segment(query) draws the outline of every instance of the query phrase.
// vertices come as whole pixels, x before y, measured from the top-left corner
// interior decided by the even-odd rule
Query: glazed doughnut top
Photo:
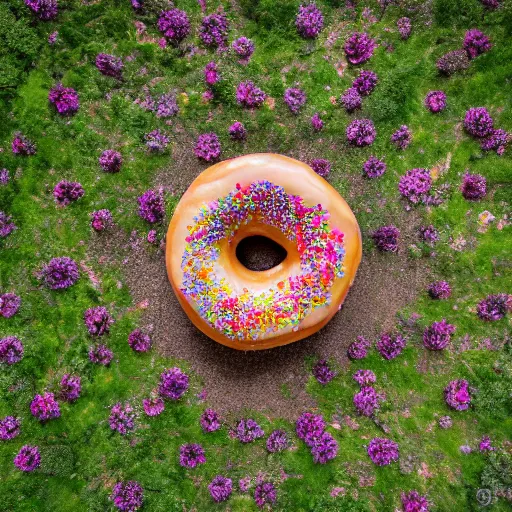
[[[273,158],[288,160],[301,167],[306,167],[325,186],[332,188],[306,165],[288,158],[263,154],[242,157],[213,166],[204,173],[212,173],[216,166],[232,167],[234,172],[219,173],[218,180],[214,179],[196,190],[194,201],[188,204],[186,196],[194,187],[194,183],[182,199],[186,206],[180,214],[189,217],[174,226],[176,214],[170,226],[168,240],[172,245],[172,257],[168,264],[170,277],[182,305],[186,302],[209,327],[232,343],[249,342],[254,344],[295,331],[307,324],[321,321],[323,315],[314,313],[331,305],[333,285],[344,277],[345,251],[343,233],[338,226],[332,224],[330,211],[317,200],[324,198],[328,204],[332,201],[328,194],[311,188],[312,183],[301,183],[301,172],[283,178],[279,172],[272,173]],[[238,241],[255,234],[265,235],[283,246],[288,254],[284,262],[267,271],[257,272],[244,268],[234,255]],[[259,173],[254,171],[254,160],[259,160],[262,165]],[[179,270],[173,262],[179,255],[181,260]],[[244,173],[244,158],[248,172]],[[314,194],[315,200],[305,197]]]

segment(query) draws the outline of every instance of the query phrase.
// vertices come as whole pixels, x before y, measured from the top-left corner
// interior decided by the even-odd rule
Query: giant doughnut
[[[361,257],[361,234],[353,212],[337,191],[307,165],[291,158],[273,154],[253,154],[221,162],[209,167],[196,178],[177,205],[167,233],[166,263],[169,279],[180,304],[193,323],[210,338],[234,349],[245,350],[266,349],[290,343],[309,336],[323,327],[340,308],[353,282]],[[281,245],[287,252],[287,256],[279,265],[264,271],[249,270],[236,257],[236,247],[241,240],[252,235],[262,235]]]

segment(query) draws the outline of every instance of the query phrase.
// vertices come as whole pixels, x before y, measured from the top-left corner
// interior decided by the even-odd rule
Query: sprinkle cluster
[[[316,308],[330,303],[330,289],[335,279],[343,276],[343,233],[328,226],[329,213],[319,205],[307,207],[301,197],[288,195],[283,188],[268,181],[257,181],[245,187],[238,185],[235,190],[224,197],[203,206],[190,227],[182,260],[183,282],[181,290],[187,299],[195,304],[197,311],[212,327],[231,339],[261,339],[274,332],[287,328],[297,330],[301,321]],[[258,295],[253,295],[247,289],[237,296],[228,280],[217,271],[220,254],[219,242],[224,239],[230,241],[241,226],[250,222],[257,222],[278,228],[288,239],[296,242],[301,264],[301,274],[292,276]]]

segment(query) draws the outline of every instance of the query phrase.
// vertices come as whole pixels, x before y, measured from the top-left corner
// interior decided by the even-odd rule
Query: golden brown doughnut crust
[[[361,236],[358,224],[353,213],[347,203],[329,183],[319,176],[307,165],[299,161],[278,154],[252,154],[221,162],[209,167],[195,179],[179,202],[169,226],[166,241],[166,266],[170,282],[181,305],[188,316],[197,327],[210,338],[229,347],[240,350],[260,350],[287,344],[309,336],[325,326],[339,309],[354,279],[362,254]],[[183,276],[181,266],[188,230],[200,207],[228,194],[235,189],[237,183],[245,186],[260,180],[267,180],[284,188],[287,194],[301,196],[308,207],[319,204],[330,213],[329,225],[331,229],[337,228],[344,233],[345,258],[343,262],[344,276],[335,280],[331,290],[331,301],[329,305],[318,307],[300,323],[298,330],[272,333],[267,338],[255,341],[251,339],[233,340],[216,330],[202,318],[180,290]],[[250,223],[239,228],[232,241],[222,240],[221,255],[222,263],[235,290],[245,288],[257,293],[267,288],[270,284],[300,273],[300,264],[295,243],[287,239],[277,228],[259,223]],[[236,246],[240,240],[254,234],[265,236],[282,245],[288,252],[287,258],[277,266],[265,271],[252,271],[244,267],[237,259],[235,253]]]

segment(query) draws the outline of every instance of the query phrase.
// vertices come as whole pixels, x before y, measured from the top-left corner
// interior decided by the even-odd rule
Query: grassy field
[[[0,187],[0,210],[10,214],[18,229],[0,241],[0,293],[15,292],[23,305],[13,318],[0,318],[0,338],[17,335],[25,346],[24,358],[14,365],[0,364],[0,418],[10,415],[21,419],[21,435],[0,443],[0,509],[7,511],[115,511],[109,498],[116,481],[138,480],[144,488],[144,511],[258,511],[251,492],[240,492],[238,479],[263,475],[277,486],[276,511],[390,511],[401,509],[400,492],[415,489],[428,496],[434,511],[510,510],[512,487],[512,349],[510,317],[487,323],[476,316],[476,305],[489,294],[512,293],[510,213],[512,162],[510,147],[502,156],[485,151],[461,128],[465,113],[471,107],[487,107],[496,126],[512,132],[512,2],[487,12],[478,0],[399,0],[382,12],[378,2],[360,0],[352,11],[341,0],[319,1],[326,25],[317,40],[307,41],[298,36],[294,23],[299,3],[294,0],[207,1],[207,14],[222,6],[230,21],[229,42],[245,34],[257,47],[248,65],[240,65],[231,52],[219,53],[203,47],[196,33],[204,13],[196,0],[177,0],[175,6],[188,12],[193,30],[181,48],[160,48],[156,22],[165,1],[147,0],[145,10],[134,11],[129,1],[60,1],[56,20],[39,21],[20,0],[5,0],[0,5],[0,167],[10,170],[10,183]],[[350,200],[363,232],[365,254],[376,251],[369,233],[383,224],[406,225],[411,215],[437,227],[441,238],[433,250],[419,241],[401,249],[430,269],[432,280],[447,279],[453,290],[449,300],[434,301],[424,292],[397,317],[397,327],[409,338],[406,350],[394,360],[386,361],[374,348],[366,359],[345,365],[334,380],[323,387],[311,376],[307,387],[340,447],[336,459],[324,465],[314,464],[309,449],[294,434],[293,423],[251,412],[267,434],[279,427],[291,433],[292,448],[269,455],[263,439],[247,445],[228,435],[230,425],[205,435],[198,420],[208,403],[201,399],[201,376],[188,371],[187,362],[161,358],[155,348],[145,354],[134,353],[125,341],[143,314],[134,306],[121,266],[102,266],[91,256],[97,235],[90,227],[90,211],[110,208],[118,231],[147,235],[149,226],[137,216],[137,197],[156,184],[162,173],[178,173],[200,133],[216,131],[222,146],[222,159],[255,152],[276,152],[307,160],[324,157],[333,163],[328,181]],[[408,212],[398,192],[398,180],[409,169],[443,167],[434,184],[448,184],[447,200],[439,206],[417,206]],[[162,370],[177,365],[191,375],[191,387],[180,401],[167,403],[164,413],[151,419],[143,414],[141,403],[156,385]],[[63,373],[80,374],[83,394],[74,404],[60,403],[62,417],[41,424],[30,413],[29,404],[36,393],[58,390]],[[83,312],[94,305],[106,305],[116,320],[105,340],[115,355],[109,368],[90,363],[87,354],[92,341],[83,322]],[[448,78],[438,74],[436,60],[447,52],[461,47],[466,30],[477,27],[492,40],[492,50],[472,60],[469,68]],[[358,388],[351,375],[362,367],[377,374],[376,388],[387,396],[375,420],[357,416],[352,399]],[[38,277],[43,265],[55,256],[69,256],[81,264],[79,282],[67,290],[48,290]],[[355,114],[347,114],[336,100],[363,68],[377,72],[380,83]],[[366,30],[380,45],[364,66],[347,66],[342,49],[346,38],[355,30]],[[146,86],[155,95],[175,90],[181,112],[168,123],[139,107]],[[421,340],[424,327],[443,317],[457,326],[450,348],[439,353],[427,352]],[[365,448],[372,437],[387,436],[400,443],[400,461],[384,468],[372,465]],[[60,117],[48,103],[48,92],[58,81],[79,91],[80,109],[73,117]],[[371,118],[378,134],[371,148],[353,148],[346,143],[345,128],[353,117]],[[471,409],[452,412],[443,400],[443,389],[451,379],[467,379],[474,390]],[[129,400],[139,413],[134,432],[124,437],[109,428],[108,419],[113,403]],[[234,92],[239,81],[251,79],[273,99],[254,112],[238,106]],[[479,202],[467,202],[459,192],[463,174],[468,169],[487,178],[487,196]],[[86,195],[68,207],[56,207],[52,191],[61,179],[81,182]],[[179,446],[188,442],[200,443],[206,450],[207,463],[191,471],[178,465]],[[100,51],[124,57],[124,80],[101,76],[93,62]],[[25,443],[41,447],[41,467],[30,474],[17,470],[12,459]],[[217,473],[233,478],[234,491],[229,501],[215,505],[206,487]],[[150,154],[144,144],[144,135],[157,128],[168,132],[172,143],[163,154]],[[102,173],[97,162],[102,150],[118,149],[125,160],[120,174]],[[203,67],[214,59],[222,76],[211,101],[204,101]],[[290,113],[283,100],[284,89],[297,85],[307,93],[307,101],[298,116]],[[380,179],[361,180],[362,165],[371,154],[384,158],[388,170]],[[11,153],[11,141],[18,130],[37,144],[37,154],[24,157]],[[442,89],[447,95],[447,108],[435,116],[423,106],[426,93]],[[390,142],[391,134],[403,123],[414,133],[408,149],[399,152]],[[166,193],[167,220],[156,228],[161,239],[173,209],[188,184],[177,181],[176,191]],[[246,143],[231,141],[227,128],[237,119],[249,130]],[[406,42],[399,37],[395,21],[404,15],[412,19],[412,35]],[[492,489],[492,504],[481,508],[475,496],[479,488]],[[318,111],[326,125],[321,133],[313,133],[309,118]],[[481,454],[477,446],[484,435],[489,435],[496,450]],[[477,216],[488,209],[496,220],[483,230]],[[453,427],[441,430],[436,422],[443,414],[452,416]],[[134,21],[145,23],[145,33],[138,34]],[[49,46],[47,38],[58,30],[57,43]],[[474,449],[469,455],[459,451],[467,443]],[[372,8],[372,22],[364,8]]]

